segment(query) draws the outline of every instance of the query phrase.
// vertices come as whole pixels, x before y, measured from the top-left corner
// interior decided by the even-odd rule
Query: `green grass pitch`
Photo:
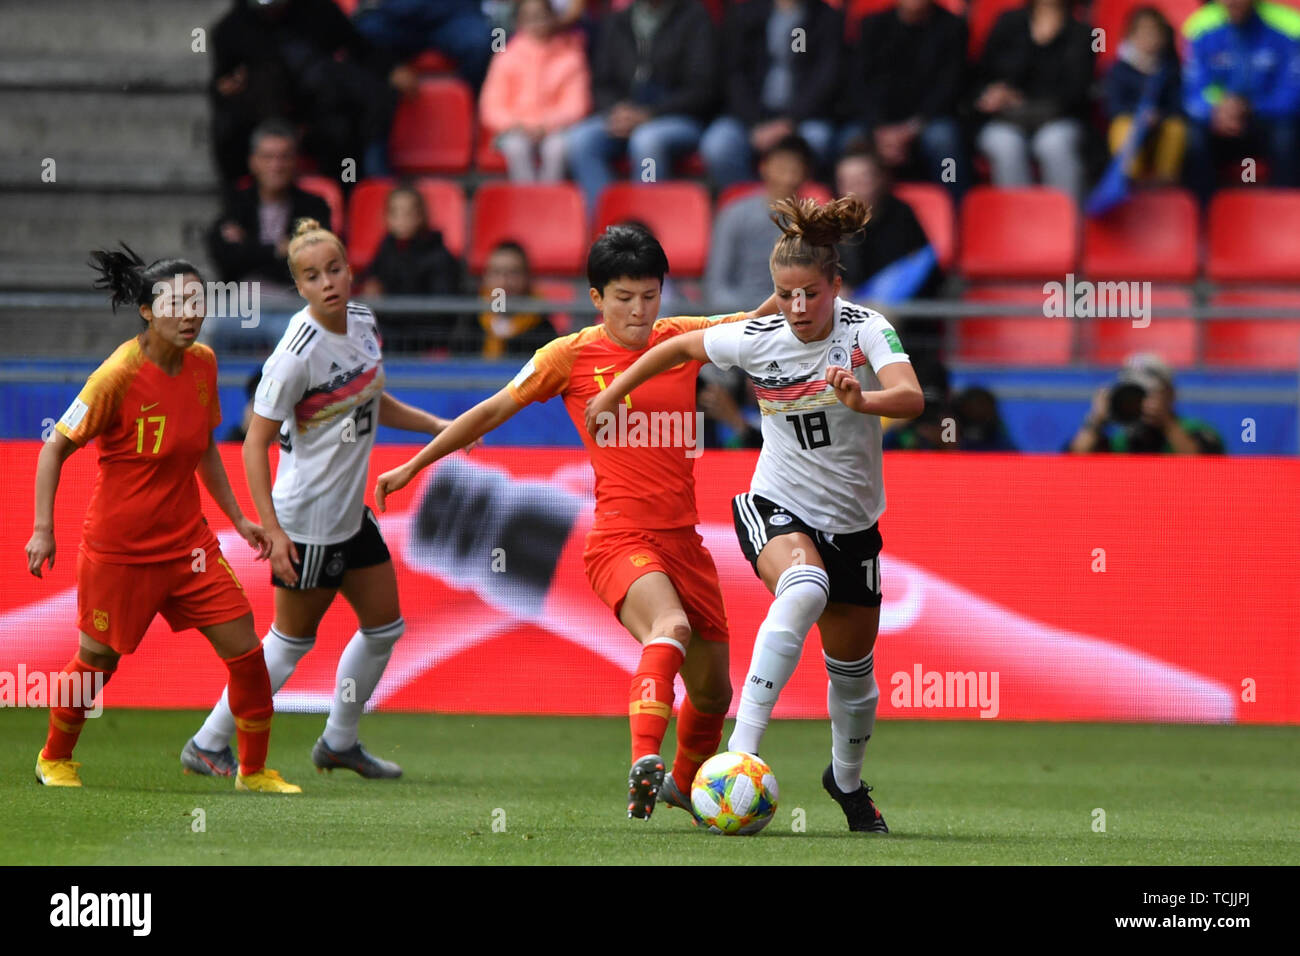
[[[631,864],[1296,864],[1300,855],[1300,728],[882,721],[870,746],[865,774],[893,831],[889,836],[849,835],[839,808],[821,791],[820,778],[829,754],[829,730],[824,721],[777,721],[764,741],[782,790],[773,824],[755,838],[725,838],[694,830],[682,812],[662,807],[647,824],[626,819],[622,801],[627,761],[626,722],[609,719],[368,714],[361,730],[369,748],[405,767],[402,781],[364,781],[352,774],[318,775],[310,765],[309,750],[324,723],[323,715],[278,715],[269,762],[306,792],[286,797],[235,793],[232,781],[182,775],[178,750],[202,720],[198,712],[111,710],[89,723],[77,752],[86,786],[81,790],[44,789],[34,782],[33,765],[44,736],[46,711],[8,709],[0,720],[0,864]],[[1105,812],[1105,833],[1093,830],[1096,809]]]

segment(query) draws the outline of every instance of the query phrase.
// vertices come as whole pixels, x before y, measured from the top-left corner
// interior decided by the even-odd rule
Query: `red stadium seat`
[[[326,201],[330,211],[330,229],[341,235],[344,233],[345,227],[343,216],[343,202],[342,191],[339,183],[327,177],[312,175],[298,176],[296,184],[300,189],[318,196]]]
[[[1024,6],[1027,0],[971,0],[967,16],[969,32],[968,52],[971,60],[977,60],[982,52],[984,44],[998,17],[1005,12]]]
[[[762,183],[757,181],[734,184],[722,190],[717,199],[715,211],[719,211],[730,203],[762,191],[763,187]],[[825,203],[834,197],[828,188],[819,182],[809,181],[800,188],[797,194],[800,198],[812,198],[821,203]]]
[[[1147,327],[1134,327],[1131,319],[1109,318],[1094,318],[1085,320],[1081,331],[1084,342],[1084,355],[1087,362],[1112,366],[1121,364],[1126,357],[1136,352],[1155,352],[1172,366],[1180,368],[1195,366],[1197,359],[1197,323],[1190,315],[1191,293],[1183,288],[1152,288],[1151,304],[1157,308],[1187,307],[1189,311],[1187,316],[1152,316]]]
[[[430,49],[423,51],[410,62],[410,66],[418,73],[425,75],[437,75],[454,73],[455,69],[454,61],[439,51]]]
[[[451,77],[421,79],[416,93],[401,100],[395,114],[390,135],[390,162],[395,169],[409,173],[462,173],[468,170],[473,146],[473,103],[471,91],[464,82]]]
[[[963,317],[958,326],[958,358],[964,362],[1027,365],[1069,365],[1073,355],[1074,321],[1068,318],[1043,318],[1032,316],[994,316]],[[1041,285],[996,285],[968,289],[964,296],[966,301],[1011,303],[1042,307],[1045,298]]]
[[[559,304],[572,304],[578,302],[578,290],[572,281],[540,278],[533,281],[532,286],[533,294],[539,298]],[[550,313],[551,324],[559,335],[564,335],[574,330],[574,318],[566,313]]]
[[[1073,200],[1065,193],[1045,187],[1006,189],[978,186],[971,189],[964,198],[961,212],[959,270],[969,279],[1063,279],[1065,274],[1074,270],[1078,259],[1078,214]]]
[[[494,133],[485,127],[479,125],[477,145],[475,155],[475,166],[478,172],[490,174],[504,174],[507,170],[507,164],[504,156],[493,145]]]
[[[374,256],[385,234],[385,204],[389,193],[395,184],[391,179],[367,179],[356,186],[349,199],[348,212],[349,258],[354,269],[364,268]],[[465,249],[466,207],[464,193],[458,184],[444,180],[420,179],[414,183],[424,200],[431,227],[439,230],[447,247],[454,255],[461,256]]]
[[[898,183],[893,190],[894,195],[912,208],[936,252],[940,267],[946,270],[951,267],[954,257],[954,211],[951,197],[945,188],[932,183]]]
[[[1198,262],[1199,216],[1197,204],[1190,194],[1180,188],[1142,192],[1102,217],[1086,219],[1084,225],[1083,271],[1090,279],[1115,278],[1157,281],[1192,281],[1196,278]]]
[[[697,183],[677,182],[645,184],[619,182],[610,184],[600,196],[596,209],[594,235],[598,237],[609,225],[628,220],[639,220],[653,232],[665,249],[673,275],[683,277],[697,277],[703,274],[709,251],[711,224],[711,211],[707,191]]]
[[[533,271],[538,274],[577,275],[584,268],[588,233],[581,195],[574,184],[515,184],[503,182],[489,182],[480,186],[472,200],[472,230],[469,257],[469,269],[476,274],[481,272],[488,253],[500,240],[513,239],[525,247]]]
[[[1209,245],[1207,274],[1211,279],[1222,282],[1273,282],[1294,283],[1300,280],[1300,189],[1251,188],[1223,189],[1212,198],[1209,214]]]
[[[1207,320],[1205,324],[1204,362],[1209,365],[1284,369],[1295,370],[1300,367],[1300,319],[1260,318]],[[1211,297],[1210,304],[1225,306],[1257,306],[1273,308],[1286,307],[1300,314],[1300,291],[1220,291]]]

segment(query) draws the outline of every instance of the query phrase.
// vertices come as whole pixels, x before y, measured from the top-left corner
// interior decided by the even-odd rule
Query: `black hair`
[[[1154,21],[1161,33],[1165,43],[1165,55],[1175,48],[1176,38],[1175,31],[1161,9],[1153,5],[1142,4],[1135,7],[1131,10],[1125,24],[1124,31],[1124,38],[1131,36],[1137,25],[1143,19],[1150,19]]]
[[[531,264],[526,250],[521,243],[513,239],[504,239],[497,242],[489,252],[489,256],[501,252],[510,252],[518,255],[524,262],[526,271],[531,272]]]
[[[816,160],[813,150],[804,138],[796,134],[787,134],[779,139],[762,153],[759,158],[760,163],[779,153],[790,153],[796,155],[802,162],[806,169],[810,170],[814,168]]]
[[[661,284],[669,270],[667,257],[660,242],[644,227],[623,224],[610,226],[592,245],[587,262],[587,276],[590,287],[604,294],[607,284],[620,278],[638,279],[657,278]]]
[[[257,125],[253,130],[249,138],[249,154],[255,152],[262,140],[269,137],[290,139],[296,146],[298,138],[295,129],[287,121],[277,118],[269,118]]]
[[[179,275],[194,274],[202,283],[202,276],[198,269],[187,260],[177,258],[159,259],[148,265],[124,242],[119,242],[124,251],[93,250],[88,264],[99,274],[93,284],[93,288],[111,291],[111,306],[115,313],[119,305],[128,304],[136,306],[151,305],[155,297],[154,284],[172,280]]]

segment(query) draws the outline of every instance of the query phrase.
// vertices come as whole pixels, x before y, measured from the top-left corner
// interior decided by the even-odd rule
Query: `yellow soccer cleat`
[[[69,759],[47,759],[38,754],[38,758],[35,770],[35,775],[38,782],[46,786],[73,787],[82,787],[83,785],[78,773],[80,763]]]
[[[302,792],[301,787],[285,781],[277,771],[265,768],[260,771],[246,775],[239,773],[236,778],[236,790],[253,792],[295,794]]]

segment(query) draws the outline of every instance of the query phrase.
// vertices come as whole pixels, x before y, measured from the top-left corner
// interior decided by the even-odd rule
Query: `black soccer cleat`
[[[864,783],[856,791],[845,793],[839,789],[834,778],[833,765],[828,765],[823,775],[822,781],[824,789],[841,807],[845,813],[850,831],[857,832],[890,833],[889,829],[882,815],[869,795],[872,789]]]
[[[665,766],[661,757],[655,753],[638,759],[631,767],[628,779],[628,818],[648,820],[653,812],[654,806],[665,777]]]

